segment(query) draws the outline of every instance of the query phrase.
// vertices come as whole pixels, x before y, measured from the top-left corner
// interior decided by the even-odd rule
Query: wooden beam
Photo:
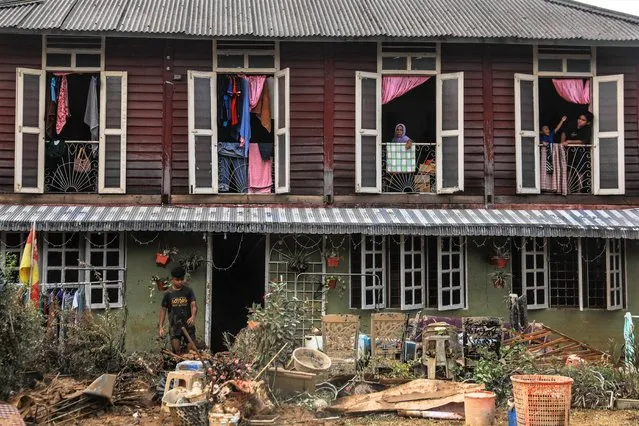
[[[45,204],[56,205],[77,205],[81,204],[92,205],[110,205],[114,206],[121,205],[161,205],[161,198],[160,194],[154,195],[114,194],[80,194],[76,193],[44,194],[29,194],[15,193],[13,194],[2,194],[2,204],[30,205],[29,204],[41,205]]]
[[[173,49],[171,45],[171,40],[166,40],[163,55],[163,70],[164,74],[163,93],[162,130],[162,182],[161,187],[162,203],[169,202],[171,194],[172,170],[172,151],[173,129],[173,101],[174,87],[173,78],[174,64]]]
[[[333,177],[334,175],[334,125],[335,85],[334,76],[335,66],[333,48],[332,44],[324,43],[323,47],[324,57],[324,101],[323,124],[323,150],[324,160],[323,164],[324,170],[324,194],[326,201],[331,204],[334,191]]]
[[[493,95],[492,54],[490,45],[484,45],[482,59],[482,91],[483,97],[484,153],[484,180],[485,186],[484,190],[485,204],[490,206],[493,202],[494,192],[494,130],[493,107]]]

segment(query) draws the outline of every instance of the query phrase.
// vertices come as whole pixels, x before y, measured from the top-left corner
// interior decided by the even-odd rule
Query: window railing
[[[45,155],[45,192],[50,193],[98,193],[98,183],[99,151],[97,142],[77,141],[47,141]]]
[[[592,193],[592,145],[586,144],[574,144],[563,146],[557,143],[555,144],[540,144],[540,159],[541,163],[540,172],[541,193],[556,193],[561,195],[574,194],[583,194]]]
[[[436,193],[436,150],[435,143],[417,143],[413,142],[411,147],[407,150],[404,143],[392,142],[384,142],[382,152],[382,192],[389,193]]]

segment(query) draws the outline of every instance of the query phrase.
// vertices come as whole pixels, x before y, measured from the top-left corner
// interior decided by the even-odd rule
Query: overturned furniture
[[[408,318],[407,314],[399,313],[371,313],[371,351],[373,357],[385,358],[394,360],[401,358],[405,335],[405,331]]]
[[[357,315],[345,314],[332,314],[322,316],[322,323],[323,351],[331,360],[330,375],[345,374],[355,374],[357,363],[357,347],[359,335],[359,318]]]
[[[576,356],[587,362],[608,362],[609,356],[605,353],[573,338],[567,336],[541,323],[533,323],[523,333],[513,332],[512,337],[504,340],[503,345],[522,344],[527,346],[527,351],[534,357],[543,363],[552,364],[559,363],[564,364],[569,356]]]

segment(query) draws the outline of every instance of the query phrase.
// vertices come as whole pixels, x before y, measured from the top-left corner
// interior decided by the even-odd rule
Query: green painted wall
[[[145,242],[154,238],[155,233],[128,233],[127,238],[127,268],[125,294],[125,301],[127,306],[126,345],[126,351],[154,350],[161,346],[156,340],[158,336],[159,314],[163,293],[157,291],[150,297],[150,279],[152,275],[168,276],[172,268],[178,264],[174,260],[164,268],[155,265],[155,254],[158,249],[158,242],[163,246],[177,247],[179,251],[178,257],[187,253],[196,252],[206,259],[206,242],[202,237],[202,233],[163,233],[153,242],[147,245],[143,245],[135,241]],[[195,293],[198,305],[196,332],[198,340],[204,340],[204,334],[206,266],[202,265],[193,275],[189,283]]]
[[[613,339],[620,345],[623,340],[623,316],[626,311],[618,311],[565,309],[546,309],[542,310],[529,310],[529,322],[535,321],[543,323],[567,335],[604,350],[609,350],[609,340]],[[467,272],[468,280],[468,309],[451,311],[423,310],[424,315],[459,317],[464,316],[499,316],[508,319],[508,311],[506,303],[507,289],[495,289],[489,276],[495,269],[489,262],[486,246],[480,247],[469,239],[468,246]],[[639,315],[639,276],[639,242],[627,241],[628,310]],[[328,291],[326,313],[353,313],[360,316],[362,332],[368,333],[370,329],[370,311],[349,309],[349,296],[347,291],[341,299],[335,291]],[[348,253],[345,253],[345,260],[340,267],[339,271],[348,272]],[[417,311],[406,311],[412,315]]]

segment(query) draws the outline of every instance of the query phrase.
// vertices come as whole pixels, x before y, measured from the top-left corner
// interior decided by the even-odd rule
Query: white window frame
[[[436,182],[438,194],[446,194],[464,191],[464,177],[465,173],[464,168],[464,72],[458,72],[456,73],[438,74],[436,85],[436,99],[437,103],[436,112]],[[458,145],[458,180],[456,186],[448,187],[443,187],[443,137],[456,136]],[[458,121],[456,130],[443,130],[443,80],[457,80],[458,85],[457,90]]]
[[[87,262],[91,260],[91,254],[95,252],[102,253],[104,261],[106,262],[106,257],[108,252],[118,252],[119,266],[100,266],[90,265],[93,269],[84,270],[84,281],[87,283],[85,289],[87,304],[91,309],[107,309],[107,296],[106,289],[118,288],[118,303],[109,302],[109,308],[121,308],[124,304],[124,284],[126,263],[124,233],[120,232],[106,232],[100,234],[105,235],[118,233],[119,245],[117,249],[105,247],[95,247],[90,241],[91,233],[84,234],[85,240],[85,250],[84,255]],[[103,285],[99,282],[95,285],[90,276],[94,269],[100,272],[111,270],[118,270],[118,284],[113,284],[108,283]],[[92,290],[98,288],[102,288],[103,292],[102,303],[93,303],[91,299],[92,297]]]
[[[596,47],[590,47],[590,54],[565,54],[558,51],[558,53],[539,53],[539,45],[533,45],[533,74],[538,76],[551,77],[581,77],[586,78],[596,76]],[[590,72],[567,72],[567,59],[573,59],[590,60]],[[562,60],[562,71],[539,71],[539,59],[557,59]]]
[[[383,42],[377,42],[377,69],[379,74],[386,75],[429,75],[433,76],[439,74],[441,71],[441,43],[438,42],[434,43],[435,47],[435,53],[427,52],[422,53],[406,51],[407,52],[399,51],[383,51]],[[435,58],[435,70],[411,70],[413,57],[430,57]],[[392,70],[383,68],[383,57],[405,57],[407,62],[405,70]]]
[[[280,45],[279,41],[273,41],[273,49],[245,49],[241,48],[235,49],[219,48],[217,40],[213,40],[213,71],[220,73],[230,74],[241,73],[260,73],[258,74],[268,73],[272,74],[280,70]],[[244,58],[244,66],[242,67],[233,68],[219,67],[218,64],[218,55],[242,55]],[[270,68],[258,68],[249,66],[249,56],[272,56],[274,59],[274,67]]]
[[[43,70],[23,68],[16,68],[16,95],[15,118],[14,192],[19,193],[44,193],[45,142],[45,124],[44,120],[45,112],[46,75]],[[37,183],[36,187],[24,187],[22,178],[23,146],[23,134],[31,134],[38,135],[38,158]],[[24,112],[24,75],[34,75],[39,77],[39,94],[38,127],[24,126],[23,116]]]
[[[99,286],[92,285],[90,275],[91,269],[81,264],[71,267],[65,264],[64,257],[67,250],[66,244],[50,247],[47,238],[52,233],[45,233],[42,245],[42,259],[41,286],[43,289],[66,288],[77,288],[84,287],[86,303],[87,309],[102,309],[106,308],[105,295],[102,303],[95,304],[91,302],[91,289]],[[97,267],[94,269],[103,270],[114,269],[119,270],[119,282],[117,286],[119,293],[118,303],[109,303],[109,308],[122,308],[124,305],[124,282],[125,276],[124,269],[126,268],[125,233],[119,231],[119,249],[112,249],[102,248],[108,251],[115,250],[119,251],[119,260],[120,266],[116,267]],[[77,249],[71,249],[79,252],[79,262],[89,262],[91,252],[100,250],[91,250],[91,244],[88,240],[91,233],[80,232],[78,236],[79,240],[79,244]],[[48,256],[50,251],[58,252],[62,252],[62,265],[52,267],[48,265]],[[63,279],[65,270],[77,270],[78,274],[78,284],[72,283],[68,283]],[[51,269],[61,271],[62,282],[48,283],[48,271]],[[69,239],[75,232],[63,232],[62,237],[63,243]],[[115,288],[116,286],[106,284],[110,288]]]
[[[217,104],[216,100],[217,86],[217,76],[215,72],[192,71],[190,69],[187,73],[188,123],[188,132],[189,192],[193,194],[212,194],[218,192],[218,169],[217,116]],[[195,85],[194,78],[209,79],[210,83],[211,111],[211,118],[210,129],[200,129],[195,127],[195,100],[194,93]],[[196,184],[196,171],[195,142],[196,136],[210,137],[211,141],[211,187],[198,187]]]
[[[425,304],[426,260],[424,250],[425,238],[422,236],[410,236],[400,235],[400,280],[401,302],[401,310],[411,310],[424,308]],[[413,303],[406,303],[406,291],[412,292],[412,299]],[[412,239],[411,246],[413,250],[407,251],[405,245],[407,239]],[[407,268],[405,262],[407,255],[412,258],[411,267]],[[415,283],[415,272],[420,272],[421,279],[419,283]],[[412,280],[411,284],[406,282],[406,273],[410,273]],[[415,296],[415,292],[421,289],[421,299],[417,300]],[[420,250],[415,250],[415,240],[420,240]],[[419,267],[416,267],[416,259],[420,262]]]
[[[625,269],[622,244],[622,240],[618,239],[606,239],[606,302],[608,311],[623,309],[624,303],[624,270]],[[615,260],[619,261],[619,268],[615,267]]]
[[[126,194],[126,182],[127,120],[127,112],[128,98],[127,89],[128,87],[127,72],[115,71],[103,71],[100,75],[100,84],[99,139],[98,193],[117,194]],[[106,136],[119,136],[120,140],[120,183],[119,187],[106,187]],[[110,78],[119,78],[121,83],[120,116],[120,128],[107,128],[106,111],[107,113],[107,80]]]
[[[101,48],[54,48],[48,47],[48,35],[42,35],[42,63],[45,71],[59,71],[90,72],[99,73],[105,69],[105,36],[100,36]],[[100,55],[100,67],[76,67],[76,58],[77,54],[89,54]],[[47,65],[47,53],[56,54],[67,54],[71,55],[71,66],[68,67],[52,66]],[[72,36],[68,36],[68,38],[75,38]]]
[[[274,144],[275,180],[275,193],[288,193],[290,190],[290,69],[286,68],[274,73],[274,130]],[[282,147],[279,140],[280,136],[284,136],[285,164],[281,164],[279,160]],[[284,126],[280,128],[279,123],[281,119],[279,116],[280,108],[279,109],[280,102],[284,102],[284,112],[285,116],[283,120]],[[280,99],[279,80],[284,78],[284,100]],[[285,167],[285,182],[280,182],[280,168]]]
[[[466,265],[466,246],[464,237],[443,237],[439,236],[437,239],[437,259],[438,281],[438,310],[441,311],[453,310],[466,308],[467,288]],[[450,286],[444,290],[442,278],[445,273],[450,275]],[[453,272],[459,272],[460,281],[460,285],[453,285],[452,276]],[[450,305],[443,305],[443,295],[444,291],[450,293]],[[449,268],[443,270],[442,260],[443,256],[449,256]],[[460,301],[456,304],[453,303],[453,291],[460,291]],[[452,259],[454,255],[460,256],[458,268],[453,268]],[[449,251],[443,251],[443,238],[449,239]],[[459,248],[455,251],[455,240]]]
[[[375,73],[357,71],[355,77],[356,81],[355,90],[355,140],[356,156],[355,160],[356,172],[356,192],[365,193],[381,193],[382,185],[382,166],[381,162],[382,154],[381,131],[381,111],[382,107],[381,98],[381,74]],[[376,139],[376,186],[363,186],[362,181],[362,136],[374,136]],[[376,84],[376,107],[375,129],[363,129],[361,117],[362,109],[362,79],[368,79],[375,80]]]
[[[516,164],[516,175],[517,193],[524,194],[540,194],[540,174],[541,172],[539,142],[540,135],[539,128],[539,108],[538,77],[534,75],[521,74],[517,73],[514,75],[515,101],[515,142]],[[533,81],[533,96],[534,128],[531,130],[523,130],[521,119],[521,81]],[[523,187],[523,171],[522,138],[534,137],[534,141],[535,187]]]
[[[386,293],[387,289],[386,270],[386,258],[387,252],[385,236],[372,236],[361,234],[361,269],[362,273],[361,280],[361,309],[367,310],[370,309],[378,309],[386,307]],[[373,304],[366,304],[366,296],[367,292],[372,292],[372,296]],[[372,255],[373,265],[367,265],[366,259],[367,254]],[[372,250],[367,250],[366,244],[368,239],[371,239]],[[377,265],[375,260],[381,253],[381,265]],[[373,279],[371,275],[364,274],[375,274],[380,276],[382,280]],[[367,278],[371,279],[373,284],[369,286],[366,285]],[[377,301],[377,294],[381,294],[381,301]]]
[[[521,242],[522,246],[521,253],[522,294],[526,296],[528,291],[533,291],[535,300],[527,300],[528,305],[528,309],[544,309],[549,307],[549,270],[547,248],[547,243],[546,239],[542,239],[543,246],[543,250],[537,250],[537,237],[522,237]],[[533,264],[533,268],[527,268],[527,256],[532,256]],[[536,300],[538,290],[543,290],[543,300],[540,301]],[[542,265],[537,265],[537,256],[540,254],[544,255]],[[544,278],[542,283],[537,282],[537,274],[542,271]],[[532,272],[535,280],[529,284],[527,274]],[[527,240],[532,243],[533,249],[532,251],[527,250],[526,246]]]
[[[624,74],[617,75],[612,75],[593,77],[592,82],[593,91],[592,102],[594,119],[593,128],[593,146],[592,150],[593,154],[592,166],[593,184],[593,193],[597,195],[625,194],[625,148],[624,115],[625,111],[624,98]],[[599,113],[600,109],[599,100],[599,87],[600,83],[608,83],[612,82],[617,82],[617,131],[601,132],[599,129]],[[617,138],[617,170],[618,188],[610,188],[602,189],[600,185],[602,169],[599,165],[600,157],[600,140],[607,138]]]

